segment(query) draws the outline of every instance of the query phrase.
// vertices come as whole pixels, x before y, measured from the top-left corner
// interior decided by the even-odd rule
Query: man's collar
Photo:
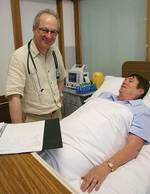
[[[137,99],[135,100],[128,100],[129,103],[133,106],[141,105],[142,103],[142,99]]]
[[[123,102],[128,104],[128,103],[132,106],[142,105],[140,104],[144,103],[142,101],[142,99],[137,99],[135,100],[124,100]],[[117,95],[115,95],[109,92],[106,93],[106,98],[110,98],[111,99],[115,102],[119,101],[117,97]]]
[[[104,94],[107,99],[111,99],[113,101],[117,101],[117,96],[112,93],[108,92],[102,92],[102,94]]]
[[[33,40],[32,39],[30,46],[30,50],[32,54],[32,55],[34,59],[37,55],[41,54],[40,53],[35,44]]]
[[[33,58],[34,58],[40,54],[40,53],[35,44],[33,40],[32,40],[30,45],[30,49],[32,53]],[[51,53],[51,49],[52,51],[51,47],[52,48],[51,46],[50,49],[49,48],[48,53]]]

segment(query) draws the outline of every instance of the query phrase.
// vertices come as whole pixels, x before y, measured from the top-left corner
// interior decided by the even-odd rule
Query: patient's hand
[[[107,163],[104,163],[91,169],[86,175],[82,177],[83,180],[81,185],[80,188],[82,191],[83,192],[87,191],[87,192],[91,193],[94,188],[97,191],[100,187],[102,183],[109,173],[111,172],[109,167],[108,167]]]

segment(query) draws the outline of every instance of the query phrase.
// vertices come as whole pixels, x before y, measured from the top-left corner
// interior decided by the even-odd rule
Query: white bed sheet
[[[108,175],[108,176],[104,181],[101,186],[99,191],[93,191],[92,194],[150,194],[150,164],[149,166],[150,160],[150,145],[145,145],[140,152],[140,153],[137,158],[133,160],[122,166],[115,171]],[[83,194],[80,190],[80,188],[81,180],[79,176],[78,178],[69,181],[69,184],[73,186],[77,191],[77,193]],[[87,191],[83,193],[87,194]]]

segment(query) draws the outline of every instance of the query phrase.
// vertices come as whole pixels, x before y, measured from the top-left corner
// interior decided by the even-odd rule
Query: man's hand
[[[106,162],[102,163],[102,164],[91,169],[86,175],[82,177],[83,180],[81,185],[80,188],[82,191],[83,192],[87,191],[88,193],[92,192],[93,189],[97,190],[95,191],[99,190],[100,187],[102,183],[107,176],[111,171]]]

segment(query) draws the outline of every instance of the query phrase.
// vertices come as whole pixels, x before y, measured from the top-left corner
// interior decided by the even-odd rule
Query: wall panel
[[[65,55],[65,64],[67,69],[71,68],[76,62],[76,59],[75,54],[76,56],[75,49],[75,36],[74,19],[74,11],[73,2],[69,0],[64,0],[63,2],[64,18],[64,39]]]
[[[80,0],[81,20],[82,51],[83,55],[83,62],[88,64],[91,74],[96,71],[101,71],[105,74],[117,75],[120,76],[121,74],[121,66],[124,61],[134,60],[134,61],[146,59],[146,51],[147,33],[146,31],[147,23],[146,19],[147,15],[147,0],[112,0],[114,1],[106,0],[93,0],[95,1],[87,0]]]

